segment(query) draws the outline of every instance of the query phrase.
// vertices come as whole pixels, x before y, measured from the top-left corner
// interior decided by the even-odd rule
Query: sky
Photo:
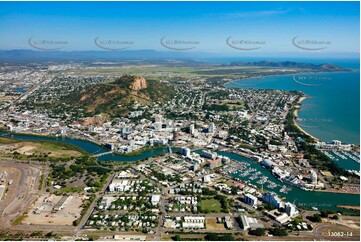
[[[123,49],[134,50],[150,49],[160,51],[174,51],[178,50],[207,52],[212,53],[297,53],[313,53],[346,54],[359,53],[360,43],[360,21],[359,2],[0,2],[0,50],[50,48],[59,48],[64,51],[85,50]],[[53,44],[48,41],[53,41],[61,44]],[[180,44],[173,40],[184,41]]]

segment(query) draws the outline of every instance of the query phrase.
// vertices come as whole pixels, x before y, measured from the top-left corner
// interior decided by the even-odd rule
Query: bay
[[[271,76],[255,79],[245,79],[226,84],[226,87],[233,88],[245,88],[272,89],[292,91],[296,90],[301,91],[310,97],[302,102],[302,106],[298,113],[300,119],[299,124],[305,131],[322,140],[328,142],[334,140],[339,140],[345,143],[360,144],[360,71],[354,71],[352,72],[322,73],[312,74],[304,74],[277,76]]]

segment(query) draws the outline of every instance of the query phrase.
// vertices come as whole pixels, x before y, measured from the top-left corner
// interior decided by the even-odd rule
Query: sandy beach
[[[310,134],[300,127],[296,121],[296,120],[298,117],[298,110],[301,106],[301,102],[308,98],[307,96],[302,96],[299,100],[297,105],[294,111],[294,115],[295,117],[293,121],[295,126],[302,132],[307,135],[314,139],[316,141],[320,141],[319,139]]]

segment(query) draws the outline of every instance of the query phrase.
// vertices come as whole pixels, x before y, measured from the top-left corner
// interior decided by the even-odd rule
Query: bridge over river
[[[101,153],[92,155],[92,157],[99,157],[105,155],[111,154],[115,152],[113,151],[109,151],[107,152]]]

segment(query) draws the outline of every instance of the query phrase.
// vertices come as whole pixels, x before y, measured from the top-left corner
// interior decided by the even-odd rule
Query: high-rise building
[[[247,193],[247,194],[244,195],[244,202],[249,205],[253,207],[257,205],[258,201],[258,198],[252,195]]]
[[[310,174],[309,178],[310,180],[313,184],[317,184],[317,174],[315,170],[310,170]]]
[[[293,217],[298,214],[298,212],[295,205],[289,202],[285,203],[285,212],[286,212],[288,216]]]
[[[266,192],[262,197],[262,201],[271,205],[275,207],[276,208],[283,208],[284,206],[284,202],[278,197],[276,193],[272,192]]]
[[[181,149],[181,153],[185,156],[189,157],[191,154],[191,150],[188,148],[184,147]]]
[[[216,127],[214,123],[212,123],[214,122],[210,123],[208,129],[208,133],[214,133],[216,131]]]
[[[195,126],[196,125],[192,124],[190,126],[190,134],[193,135],[195,131]]]
[[[201,155],[202,156],[206,158],[211,159],[213,160],[217,158],[217,154],[206,150],[202,150]]]

